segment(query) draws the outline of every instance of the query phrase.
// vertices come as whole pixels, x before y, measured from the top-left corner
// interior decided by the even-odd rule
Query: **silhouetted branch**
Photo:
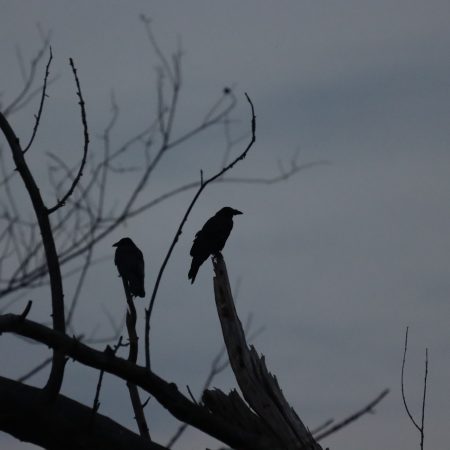
[[[427,389],[428,367],[428,348],[426,348],[425,357],[425,369],[424,380],[423,395],[422,400],[421,421],[421,437],[420,446],[421,450],[423,450],[424,446],[424,435],[425,437],[424,430],[425,409],[426,399]]]
[[[51,449],[75,450],[84,449],[107,450],[167,450],[166,448],[156,443],[145,440],[116,422],[101,414],[97,414],[95,418],[95,426],[92,425],[90,408],[60,394],[53,403],[49,404],[42,395],[42,390],[0,376],[0,407],[1,429],[22,441],[30,442],[40,447]]]
[[[104,371],[124,379],[129,386],[137,422],[143,437],[141,415],[144,405],[140,401],[137,386],[150,393],[175,417],[240,450],[286,450],[270,437],[260,434],[261,419],[246,406],[243,422],[229,421],[214,409],[223,400],[225,407],[244,404],[238,395],[223,396],[220,392],[207,392],[208,402],[191,401],[179,392],[176,386],[163,380],[150,371],[150,319],[161,278],[184,225],[197,199],[207,184],[217,182],[247,182],[243,179],[227,179],[222,176],[244,157],[255,142],[255,116],[252,100],[246,95],[251,108],[251,137],[247,134],[249,145],[230,164],[226,164],[232,147],[243,139],[232,140],[230,113],[237,103],[232,89],[225,88],[221,96],[200,120],[199,124],[178,135],[174,132],[182,81],[181,48],[169,59],[160,48],[146,22],[150,41],[159,61],[157,118],[121,145],[112,149],[112,131],[117,124],[119,108],[112,97],[112,115],[103,133],[103,152],[99,156],[88,153],[89,137],[85,106],[76,69],[71,58],[70,63],[75,80],[81,113],[84,143],[81,163],[67,162],[62,156],[53,155],[48,167],[48,183],[57,198],[56,205],[47,208],[25,159],[27,150],[32,146],[42,121],[44,104],[50,82],[51,48],[41,91],[31,92],[38,62],[49,44],[46,39],[42,54],[33,60],[30,74],[24,72],[25,88],[9,107],[8,113],[15,112],[28,102],[30,98],[40,92],[41,98],[30,140],[24,151],[5,117],[0,115],[0,125],[13,154],[14,164],[11,168],[0,162],[3,175],[0,185],[5,187],[6,207],[0,213],[0,219],[8,222],[0,231],[0,296],[5,296],[19,289],[50,285],[53,328],[27,320],[30,305],[19,315],[0,316],[0,332],[16,332],[21,339],[31,339],[33,343],[43,342],[53,350],[53,358],[48,358],[20,378],[22,382],[54,362],[43,395],[41,390],[26,391],[52,401],[61,417],[70,421],[78,413],[82,419],[80,434],[65,446],[56,443],[47,424],[41,425],[41,416],[34,422],[26,414],[27,410],[47,414],[47,409],[38,402],[32,405],[25,403],[24,411],[18,412],[14,419],[23,426],[21,430],[4,426],[3,397],[0,393],[1,428],[25,440],[32,434],[32,442],[53,448],[75,448],[85,438],[85,446],[102,450],[97,432],[109,419],[97,415],[92,436],[86,437],[85,419],[93,416],[82,405],[70,406],[72,401],[59,394],[67,355],[86,365],[100,370],[93,409],[96,414],[100,403],[99,399]],[[66,333],[76,334],[72,322],[88,272],[93,263],[94,246],[125,222],[166,199],[193,187],[197,191],[178,229],[160,270],[146,315],[146,352],[148,342],[148,368],[137,366],[137,336],[135,328],[136,315],[132,301],[128,301],[130,312],[128,316],[130,352],[128,361],[116,356],[118,346],[100,353],[85,344],[105,341],[101,339],[70,338]],[[145,190],[152,175],[166,153],[212,127],[221,124],[225,127],[226,154],[221,170],[209,178],[204,178],[202,170],[200,181],[188,184],[163,194],[159,194],[149,203]],[[133,184],[120,203],[107,198],[109,187],[118,179],[110,180],[110,174],[121,175],[133,170]],[[9,175],[12,168],[20,174],[32,201],[37,220],[28,220],[28,210],[19,208],[13,177]],[[65,317],[60,267],[77,258],[75,265],[70,265],[64,277],[79,274],[72,297],[68,302],[68,313]],[[53,410],[47,417],[59,429],[53,434],[67,438],[73,435],[79,423],[74,419],[72,428],[53,417]],[[208,388],[214,376],[229,364],[221,359],[223,350],[213,362],[203,390]],[[141,440],[132,433],[128,443],[135,449],[149,449],[164,448]],[[143,161],[127,167],[126,156],[139,149]],[[281,181],[299,170],[295,165],[275,178]],[[119,449],[122,443],[117,442],[105,447],[110,450]],[[267,179],[247,179],[251,183],[266,183]],[[115,334],[121,330],[110,320]],[[255,428],[243,426],[247,419]],[[64,408],[69,408],[69,414],[64,417]],[[94,325],[92,337],[100,326]],[[48,216],[53,213],[51,226]],[[5,277],[2,269],[9,271]]]
[[[99,400],[102,383],[104,374],[104,370],[100,370],[99,377],[96,388],[96,391],[93,403],[92,410],[92,417],[94,418],[96,413],[98,412],[100,406],[100,402]],[[122,341],[122,337],[121,335],[118,342],[112,350],[108,345],[105,351],[111,351],[114,356],[116,355],[118,349],[122,346],[123,346]]]
[[[165,73],[169,76],[172,83],[176,85],[176,75],[172,71],[172,69],[164,53],[160,48],[159,44],[154,35],[151,28],[151,19],[143,14],[140,14],[139,18],[143,22],[147,35],[152,46],[156,53],[164,68]]]
[[[136,323],[137,317],[136,310],[131,293],[124,278],[122,276],[122,280],[126,298],[128,309],[126,316],[126,323],[129,339],[129,350],[128,361],[133,364],[137,364],[138,348],[138,337],[136,331]],[[146,439],[151,440],[150,435],[142,404],[137,386],[129,381],[126,382],[128,388],[136,422],[139,430],[140,436]]]
[[[39,125],[43,110],[44,103],[46,96],[46,91],[49,74],[49,70],[52,59],[53,58],[51,45],[49,48],[49,59],[47,63],[45,72],[41,98],[39,106],[38,112],[35,116],[35,123],[29,143],[24,147],[24,154],[28,151],[32,144],[36,135]]]
[[[165,258],[160,268],[150,300],[148,309],[146,309],[145,324],[145,349],[146,367],[150,369],[150,340],[149,336],[150,330],[150,320],[156,296],[163,273],[174,248],[182,232],[183,227],[191,211],[200,195],[207,186],[234,167],[239,161],[243,160],[254,143],[256,138],[255,132],[256,128],[256,120],[253,103],[247,94],[245,94],[251,108],[251,139],[244,151],[239,155],[230,163],[214,175],[202,182],[187,209],[176,232]]]
[[[64,206],[67,200],[72,194],[80,179],[83,174],[83,171],[86,161],[89,143],[89,137],[88,130],[85,107],[85,103],[81,91],[81,89],[76,69],[72,58],[70,58],[70,64],[75,79],[77,90],[77,95],[79,99],[79,103],[81,111],[81,116],[84,133],[84,138],[83,155],[82,160],[80,164],[78,172],[66,194],[58,201],[56,205],[52,207],[47,209],[49,215],[51,214],[61,207]]]
[[[362,416],[369,413],[374,413],[374,407],[389,393],[389,389],[385,389],[373,400],[368,404],[364,407],[341,421],[335,424],[331,427],[323,431],[326,427],[330,425],[333,421],[328,421],[322,426],[312,432],[316,440],[319,441],[328,436],[334,433],[347,426],[351,423],[357,420]],[[320,435],[318,431],[322,431]]]
[[[106,316],[107,316],[113,330],[113,334],[109,336],[104,337],[95,339],[91,337],[82,340],[88,345],[109,343],[116,340],[120,334],[123,328],[125,321],[125,315],[122,322],[123,323],[116,325],[118,324],[113,323],[108,315],[108,311],[104,311]],[[44,360],[38,364],[16,380],[20,382],[24,382],[44,369],[52,362],[52,356]],[[68,323],[68,327],[71,332],[74,336],[76,334],[72,327]],[[119,346],[126,346],[124,343]]]
[[[428,348],[426,349],[425,356],[425,368],[424,383],[422,400],[421,415],[421,426],[416,422],[411,413],[407,404],[405,391],[404,386],[404,371],[406,360],[409,327],[406,328],[404,350],[402,363],[401,376],[401,390],[403,403],[408,416],[415,428],[419,431],[420,435],[420,449],[423,450],[424,442],[424,422],[425,414],[426,394],[427,388],[428,366]]]
[[[334,419],[328,419],[323,423],[315,428],[309,431],[315,436],[321,431],[328,427],[332,424],[334,423]]]
[[[27,190],[33,206],[36,215],[40,230],[46,258],[47,267],[50,278],[53,326],[55,330],[64,333],[65,329],[63,291],[61,274],[58,256],[46,207],[43,201],[38,188],[25,160],[19,141],[4,115],[0,112],[0,128],[4,134],[11,150],[14,161]],[[51,373],[46,386],[46,391],[51,399],[59,393],[62,382],[64,372],[65,360],[64,356],[56,352],[54,354]]]
[[[50,38],[50,34],[48,34],[43,40],[42,46],[35,57],[32,60],[30,64],[30,69],[28,75],[25,79],[24,85],[21,91],[11,103],[3,109],[3,113],[5,117],[9,116],[12,113],[20,109],[24,106],[24,99],[28,93],[35,79],[37,68],[39,63],[44,56],[45,52],[49,46]]]
[[[213,404],[222,396],[222,402],[230,401],[229,408],[233,411],[241,411],[246,422],[250,423],[264,431],[268,439],[272,439],[275,446],[286,449],[297,449],[320,450],[321,446],[316,441],[287,401],[283,394],[275,376],[270,373],[266,366],[264,356],[259,356],[253,346],[248,346],[242,326],[235,309],[225,263],[221,254],[217,254],[213,259],[214,273],[214,291],[217,310],[221,325],[224,340],[233,372],[245,400],[261,421],[259,427],[257,419],[250,414],[250,410],[246,411],[244,402],[234,393],[225,398],[222,394],[214,400],[219,393],[209,391],[205,392],[206,398],[210,401],[213,394]]]
[[[50,364],[52,360],[52,356],[43,361],[35,367],[17,379],[16,381],[20,382],[24,382],[42,370]]]
[[[411,421],[418,431],[421,432],[420,426],[416,423],[411,413],[407,404],[406,397],[404,390],[404,369],[406,361],[407,346],[408,340],[408,335],[409,327],[406,328],[405,339],[404,350],[402,363],[401,376],[401,386],[402,398],[405,409]]]
[[[27,319],[21,321],[20,316],[12,314],[0,315],[0,332],[12,332],[42,343],[66,355],[83,364],[115,375],[124,380],[134,383],[150,394],[176,418],[201,430],[232,447],[249,450],[257,448],[261,450],[282,450],[272,447],[264,438],[238,426],[229,423],[219,416],[213,413],[203,405],[197,405],[183,395],[174,383],[167,382],[148,369],[131,363],[124,359],[110,354],[112,352],[103,352],[90,348],[78,340]]]
[[[228,358],[223,358],[227,348],[223,345],[217,354],[213,359],[211,363],[210,370],[206,378],[201,391],[202,393],[208,389],[215,377],[226,369],[230,364]],[[166,447],[171,448],[179,439],[189,426],[189,425],[185,423],[180,425],[174,434],[166,445]],[[261,333],[264,329],[264,327],[260,327],[248,337],[249,341],[253,339]],[[249,332],[252,316],[250,315],[244,328],[245,335]],[[188,388],[191,397],[197,404],[197,401],[190,391],[189,386]]]

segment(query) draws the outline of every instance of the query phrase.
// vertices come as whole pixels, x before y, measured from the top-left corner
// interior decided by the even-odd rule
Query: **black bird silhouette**
[[[220,252],[223,248],[228,237],[233,227],[233,216],[243,213],[230,207],[224,207],[208,220],[200,231],[196,233],[195,238],[190,253],[193,258],[188,276],[192,283],[194,282],[198,271],[200,267],[203,263],[210,255],[214,255]]]
[[[144,280],[144,259],[141,251],[128,236],[121,239],[112,246],[116,248],[114,261],[120,275],[128,288],[131,295],[139,297],[145,297]]]

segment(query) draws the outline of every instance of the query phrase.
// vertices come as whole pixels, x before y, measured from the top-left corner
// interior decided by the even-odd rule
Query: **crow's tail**
[[[202,263],[198,261],[194,258],[193,258],[190,269],[188,275],[188,279],[190,279],[192,284],[194,283],[195,279],[201,264]]]
[[[144,298],[145,296],[144,279],[145,278],[141,277],[131,276],[133,277],[129,277],[128,283],[130,291],[133,296],[138,297]]]

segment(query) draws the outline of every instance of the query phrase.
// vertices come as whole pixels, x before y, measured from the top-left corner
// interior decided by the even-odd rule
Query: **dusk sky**
[[[45,196],[53,201],[46,177],[49,151],[74,164],[81,159],[82,131],[69,57],[75,60],[85,99],[93,154],[102,150],[100,137],[111,116],[111,91],[120,107],[120,117],[111,139],[116,148],[155,119],[157,58],[149,43],[139,14],[152,18],[152,29],[163,51],[170,55],[181,42],[183,81],[174,132],[175,138],[200,122],[226,86],[232,86],[239,103],[232,115],[234,138],[250,131],[250,111],[243,93],[250,95],[256,110],[256,144],[229,177],[270,178],[280,174],[280,164],[287,169],[295,154],[299,165],[320,162],[277,184],[214,184],[205,190],[191,213],[163,277],[152,320],[152,369],[186,393],[186,384],[197,396],[222,341],[213,295],[211,262],[204,263],[193,286],[187,279],[193,237],[207,219],[224,205],[242,210],[223,252],[232,286],[238,285],[237,308],[243,322],[252,313],[253,329],[265,327],[252,344],[266,356],[268,369],[275,373],[286,396],[306,425],[312,429],[331,418],[339,420],[359,409],[388,387],[391,393],[369,414],[320,443],[333,450],[419,449],[419,435],[407,417],[401,398],[400,375],[406,326],[410,326],[405,385],[412,412],[419,418],[426,347],[429,351],[429,371],[425,426],[425,449],[448,449],[450,410],[450,5],[449,1],[255,1],[55,1],[2,1],[0,18],[0,102],[5,106],[22,87],[17,52],[28,62],[41,47],[39,29],[51,32],[52,77],[42,124],[29,158]],[[114,263],[112,243],[129,235],[143,251],[146,262],[146,291],[151,292],[160,266],[194,191],[185,192],[133,219],[97,245],[95,257],[107,260],[91,268],[74,320],[78,332],[88,334],[98,328],[98,337],[110,333],[105,308],[119,323],[126,306]],[[217,127],[167,154],[138,203],[142,204],[173,188],[216,172],[225,151],[223,128]],[[1,376],[17,378],[49,355],[48,349],[4,334],[0,338]],[[135,431],[136,427],[125,384],[105,375],[100,412]],[[92,404],[98,372],[70,361],[61,393],[88,405]],[[153,440],[165,446],[179,424],[153,399],[146,409]],[[29,297],[35,302],[28,318],[48,323],[50,295],[44,288],[9,306],[8,312],[20,312]],[[177,450],[218,448],[221,444],[191,427],[173,447]],[[39,98],[9,119],[23,140],[30,135]],[[132,175],[115,183],[108,194],[111,204],[121,201],[132,184]],[[0,432],[0,449],[11,450],[37,449]],[[236,386],[230,368],[215,379],[213,385],[226,391]],[[47,371],[27,381],[37,387],[45,383]],[[136,301],[141,320],[149,298]],[[65,297],[73,295],[74,279],[67,279]],[[235,156],[245,148],[246,139],[232,150]],[[42,78],[47,57],[37,70]],[[1,151],[10,158],[2,137]],[[32,207],[23,200],[24,211]]]

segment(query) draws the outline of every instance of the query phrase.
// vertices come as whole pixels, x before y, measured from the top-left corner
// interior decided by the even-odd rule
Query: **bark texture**
[[[167,450],[165,447],[142,438],[104,415],[98,414],[92,415],[92,409],[62,395],[58,395],[54,402],[48,402],[43,394],[43,390],[20,383],[0,376],[0,429],[12,435],[22,441],[29,442],[50,450],[130,450]]]
[[[263,430],[262,436],[271,441],[274,449],[297,450],[321,450],[322,448],[315,440],[286,399],[275,376],[268,371],[263,354],[260,357],[254,347],[247,344],[244,331],[236,311],[231,291],[225,263],[220,253],[213,260],[215,274],[214,283],[215,300],[224,338],[232,370],[248,407],[235,391],[228,396],[228,400],[214,403],[227,405],[228,411],[222,410],[225,416],[245,418],[252,430],[259,433]],[[211,402],[211,396],[217,401],[219,397],[217,393],[210,392],[206,394],[205,400]]]

